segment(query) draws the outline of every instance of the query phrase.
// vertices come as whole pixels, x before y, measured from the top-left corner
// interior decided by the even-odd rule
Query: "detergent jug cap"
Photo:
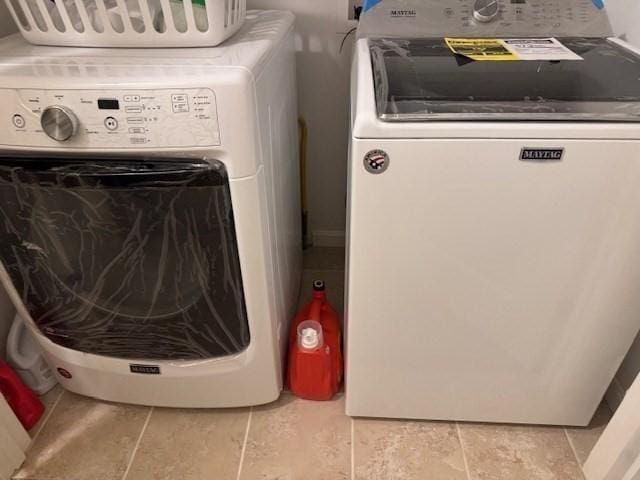
[[[303,347],[307,349],[313,349],[318,347],[319,343],[319,338],[318,333],[315,329],[311,328],[307,328],[302,331],[301,342]]]
[[[322,327],[319,322],[312,320],[307,320],[300,323],[297,329],[298,339],[298,343],[301,348],[307,350],[315,350],[323,345],[323,336]]]
[[[315,280],[313,283],[313,290],[316,291],[324,291],[325,289],[325,285],[324,281],[320,280]]]

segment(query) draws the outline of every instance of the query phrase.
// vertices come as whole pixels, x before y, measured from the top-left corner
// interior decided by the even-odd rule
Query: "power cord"
[[[357,30],[357,27],[354,27],[345,34],[343,38],[339,49],[339,53],[342,53],[344,45],[348,37]]]
[[[342,53],[347,38],[357,30],[357,27],[354,27],[346,33],[342,40],[339,50],[339,53]],[[354,19],[356,22],[359,21],[363,8],[362,6],[355,6],[353,7],[354,11]]]

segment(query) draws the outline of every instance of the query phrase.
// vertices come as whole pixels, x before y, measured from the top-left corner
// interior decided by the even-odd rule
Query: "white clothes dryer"
[[[0,43],[0,178],[0,251],[2,280],[23,317],[29,323],[60,383],[73,392],[106,400],[138,404],[180,407],[228,407],[268,403],[278,398],[283,385],[283,367],[288,321],[294,315],[301,271],[301,245],[293,16],[288,12],[252,11],[240,32],[220,47],[193,49],[89,49],[30,46],[16,35]]]

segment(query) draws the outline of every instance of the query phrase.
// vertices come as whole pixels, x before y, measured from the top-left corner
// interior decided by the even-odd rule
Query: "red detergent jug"
[[[31,429],[39,420],[44,412],[45,407],[32,390],[28,388],[7,364],[0,360],[0,391],[15,414],[26,430]]]
[[[341,348],[341,332],[338,314],[327,301],[324,282],[318,280],[313,283],[313,300],[302,308],[295,318],[291,327],[289,341],[288,384],[291,391],[301,398],[313,400],[330,400],[337,392],[342,381],[343,369],[343,362]]]

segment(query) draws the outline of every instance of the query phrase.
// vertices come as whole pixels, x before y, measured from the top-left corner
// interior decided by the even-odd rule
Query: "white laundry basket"
[[[4,0],[14,20],[27,41],[41,45],[104,47],[188,47],[215,46],[234,34],[243,24],[246,14],[246,0]]]

